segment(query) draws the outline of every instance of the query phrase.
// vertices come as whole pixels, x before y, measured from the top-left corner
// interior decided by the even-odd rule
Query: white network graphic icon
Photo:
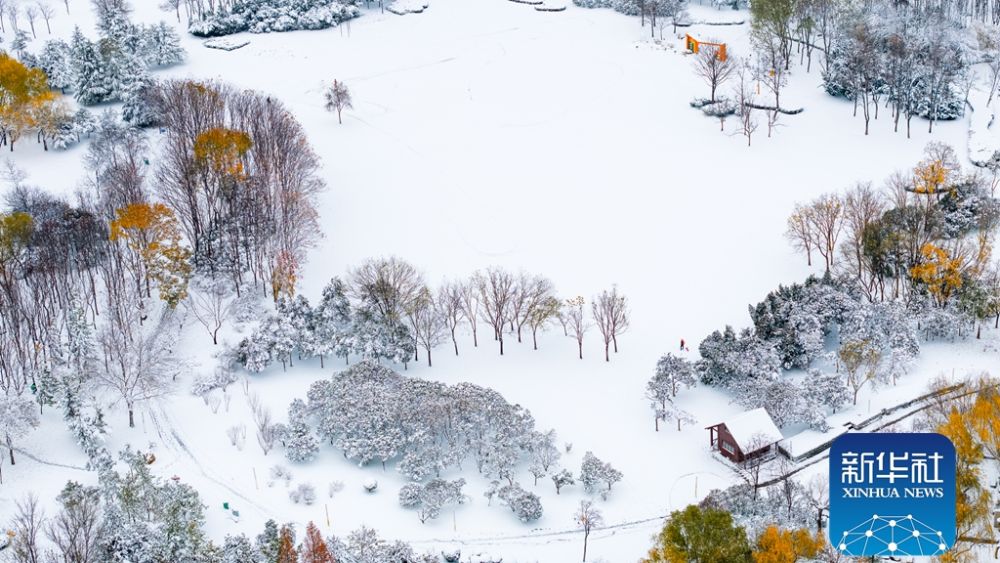
[[[848,551],[852,554],[860,554],[884,556],[930,556],[943,554],[948,549],[941,531],[933,529],[911,515],[885,517],[874,514],[871,518],[849,530],[843,532],[838,545],[840,551]]]

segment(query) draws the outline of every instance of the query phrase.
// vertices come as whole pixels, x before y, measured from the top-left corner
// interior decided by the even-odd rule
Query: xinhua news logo
[[[954,544],[956,532],[956,459],[955,448],[949,439],[939,434],[923,433],[910,434],[894,433],[890,434],[845,434],[835,439],[830,452],[830,506],[829,533],[831,544],[848,556],[932,556],[944,554]]]

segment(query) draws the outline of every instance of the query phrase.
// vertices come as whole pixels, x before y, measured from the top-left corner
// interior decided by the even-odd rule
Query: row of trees
[[[839,277],[871,301],[895,300],[926,301],[944,312],[971,319],[1000,321],[1000,272],[992,259],[993,241],[1000,216],[1000,201],[995,196],[995,183],[982,175],[964,173],[953,150],[945,145],[931,142],[925,152],[925,158],[911,171],[890,176],[882,193],[868,184],[859,184],[845,194],[827,194],[808,204],[797,206],[788,220],[787,236],[795,248],[803,252],[811,265],[813,251],[822,254],[826,269]]]
[[[497,266],[477,272],[465,280],[444,282],[434,291],[415,267],[399,258],[391,257],[370,260],[350,272],[347,282],[335,277],[323,291],[320,302],[314,307],[302,296],[279,300],[274,314],[266,318],[255,332],[240,343],[236,355],[243,366],[254,372],[260,372],[275,360],[290,365],[295,355],[322,358],[331,355],[347,359],[352,355],[371,360],[387,360],[405,365],[412,359],[418,361],[423,348],[428,365],[432,366],[432,353],[437,346],[450,342],[457,356],[459,352],[458,334],[464,325],[468,327],[474,346],[478,346],[480,324],[485,321],[502,356],[508,338],[516,337],[519,344],[530,332],[533,348],[538,349],[538,333],[556,322],[577,342],[578,357],[582,359],[585,336],[594,326],[600,334],[606,362],[618,348],[618,339],[630,326],[630,313],[627,298],[614,287],[597,295],[590,305],[588,318],[586,303],[582,297],[565,300],[557,299],[553,283],[543,276],[511,272]]]

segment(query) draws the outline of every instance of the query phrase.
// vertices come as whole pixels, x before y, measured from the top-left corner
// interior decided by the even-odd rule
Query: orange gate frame
[[[699,41],[688,34],[686,34],[686,48],[694,53],[698,53],[701,45],[714,46],[718,47],[716,54],[717,58],[721,61],[727,60],[726,43],[712,43]]]

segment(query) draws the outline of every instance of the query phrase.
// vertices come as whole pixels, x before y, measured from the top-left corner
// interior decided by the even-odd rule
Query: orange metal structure
[[[686,43],[687,49],[698,54],[700,46],[705,45],[718,47],[716,54],[717,58],[721,61],[725,61],[727,59],[726,44],[722,43],[712,43],[699,41],[688,34],[686,34]]]

